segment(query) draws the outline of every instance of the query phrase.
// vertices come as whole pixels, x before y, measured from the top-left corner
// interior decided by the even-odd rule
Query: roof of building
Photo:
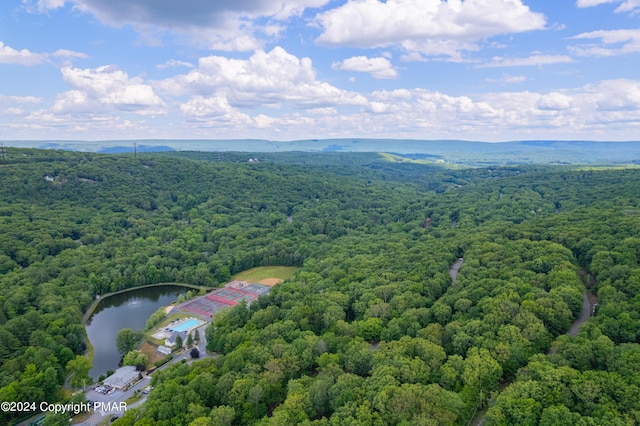
[[[169,354],[173,351],[169,348],[161,345],[162,346],[158,346],[157,351],[164,354]]]
[[[166,340],[167,343],[173,344],[175,343],[178,336],[182,337],[183,343],[186,338],[187,334],[186,332],[173,332]]]
[[[139,376],[139,372],[137,371],[135,366],[125,366],[117,369],[111,376],[107,377],[104,381],[105,384],[118,388],[121,388],[132,382],[134,380]]]

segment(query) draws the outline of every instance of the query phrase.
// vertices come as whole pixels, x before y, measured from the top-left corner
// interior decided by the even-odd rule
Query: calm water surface
[[[93,367],[88,375],[95,379],[109,370],[117,370],[120,357],[116,347],[116,336],[120,329],[129,327],[134,330],[142,330],[149,316],[161,306],[166,306],[175,301],[180,293],[187,292],[187,288],[179,286],[160,286],[134,290],[103,299],[87,323],[87,333],[94,350]]]

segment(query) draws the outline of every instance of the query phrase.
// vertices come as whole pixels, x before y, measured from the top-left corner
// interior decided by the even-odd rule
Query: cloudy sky
[[[0,140],[37,139],[198,139],[253,138],[277,140],[353,137],[500,141],[530,139],[640,140],[640,0],[179,0],[1,0],[0,5]]]

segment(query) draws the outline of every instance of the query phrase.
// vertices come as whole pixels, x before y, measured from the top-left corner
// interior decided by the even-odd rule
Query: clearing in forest
[[[292,277],[298,269],[297,267],[283,266],[265,266],[263,267],[257,267],[239,273],[233,276],[232,280],[244,281],[272,286]]]
[[[154,366],[155,362],[159,361],[166,356],[157,351],[157,345],[145,341],[142,345],[139,350],[148,357],[146,368],[148,369]]]

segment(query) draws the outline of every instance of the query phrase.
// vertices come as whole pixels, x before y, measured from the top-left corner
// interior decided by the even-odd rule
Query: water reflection
[[[186,287],[174,286],[160,286],[135,290],[112,296],[103,300],[96,309],[87,323],[87,333],[94,350],[93,367],[89,375],[95,379],[109,370],[116,370],[120,357],[115,344],[118,331],[123,328],[130,328],[134,330],[142,330],[149,316],[160,307],[169,305],[176,300],[178,295],[187,291]]]

